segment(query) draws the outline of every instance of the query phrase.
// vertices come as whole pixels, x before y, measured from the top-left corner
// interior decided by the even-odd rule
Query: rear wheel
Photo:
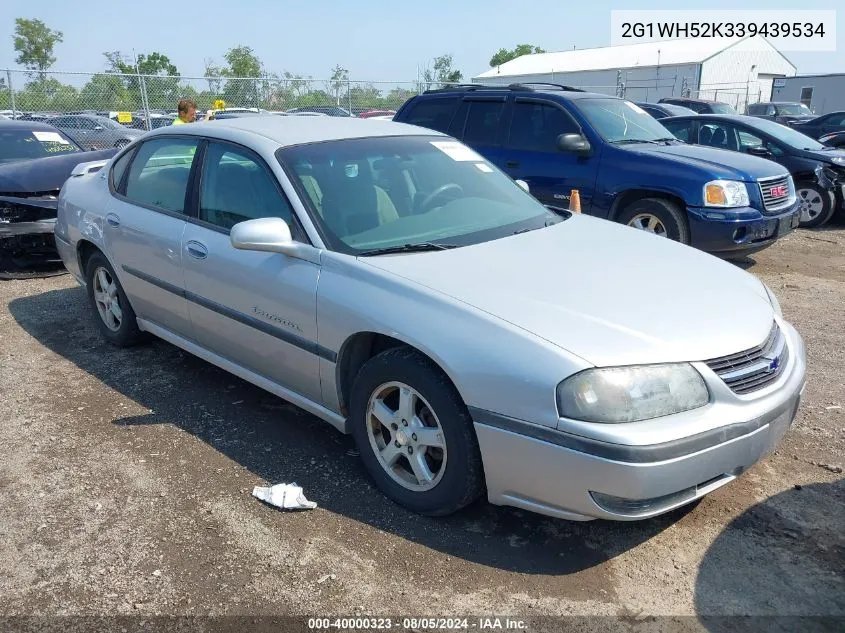
[[[800,205],[800,218],[799,227],[804,228],[810,228],[823,225],[831,218],[835,210],[835,196],[832,191],[823,188],[815,183],[805,181],[797,183],[796,192]]]
[[[103,337],[109,342],[120,347],[128,347],[138,342],[142,334],[137,325],[135,314],[110,264],[102,253],[96,252],[89,259],[86,265],[86,282],[89,300],[95,314],[98,327]]]
[[[617,221],[631,227],[665,237],[686,244],[690,244],[690,233],[686,218],[678,205],[671,201],[661,198],[642,198],[626,206],[617,217]]]
[[[391,500],[417,513],[434,516],[451,514],[477,499],[483,491],[483,472],[480,453],[468,411],[453,385],[441,370],[425,356],[408,346],[386,350],[365,363],[355,381],[351,395],[350,420],[351,430],[365,467],[379,489]]]

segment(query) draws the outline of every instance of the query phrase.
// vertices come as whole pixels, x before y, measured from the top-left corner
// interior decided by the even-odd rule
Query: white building
[[[769,99],[774,78],[795,76],[796,67],[762,36],[740,39],[684,39],[537,54],[522,56],[478,75],[471,81],[482,84],[506,84],[524,82],[547,82],[563,84],[609,94],[616,94],[634,101],[657,101],[660,97],[687,96],[727,102],[742,112],[746,104]]]

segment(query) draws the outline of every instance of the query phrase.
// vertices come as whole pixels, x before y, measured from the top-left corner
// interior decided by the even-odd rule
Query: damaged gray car
[[[1,120],[0,125],[0,279],[17,278],[64,272],[55,244],[53,231],[56,219],[57,199],[60,189],[77,165],[84,162],[109,158],[118,150],[85,151],[55,127],[34,121]]]

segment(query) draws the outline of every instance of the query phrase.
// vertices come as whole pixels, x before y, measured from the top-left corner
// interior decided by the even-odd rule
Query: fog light
[[[740,243],[746,240],[747,236],[747,227],[740,227],[734,231],[733,239],[736,243]]]

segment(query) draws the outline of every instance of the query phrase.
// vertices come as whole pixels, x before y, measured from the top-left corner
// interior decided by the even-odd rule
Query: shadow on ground
[[[148,415],[112,420],[115,425],[172,425],[193,435],[255,474],[255,484],[296,481],[320,507],[453,556],[504,570],[533,574],[568,574],[592,568],[644,542],[688,514],[690,507],[650,520],[632,523],[593,522],[583,523],[563,521],[480,502],[449,518],[431,519],[412,514],[386,499],[371,485],[355,453],[352,440],[306,412],[162,341],[152,341],[131,349],[117,349],[103,342],[94,326],[93,316],[82,289],[75,287],[12,300],[9,308],[15,320],[35,339],[108,386],[151,411]],[[108,391],[89,395],[107,406]]]
[[[820,483],[788,490],[750,508],[726,527],[708,550],[699,568],[695,592],[695,609],[706,629],[717,633],[749,630],[822,632],[845,631],[845,491],[845,478],[831,483]]]

